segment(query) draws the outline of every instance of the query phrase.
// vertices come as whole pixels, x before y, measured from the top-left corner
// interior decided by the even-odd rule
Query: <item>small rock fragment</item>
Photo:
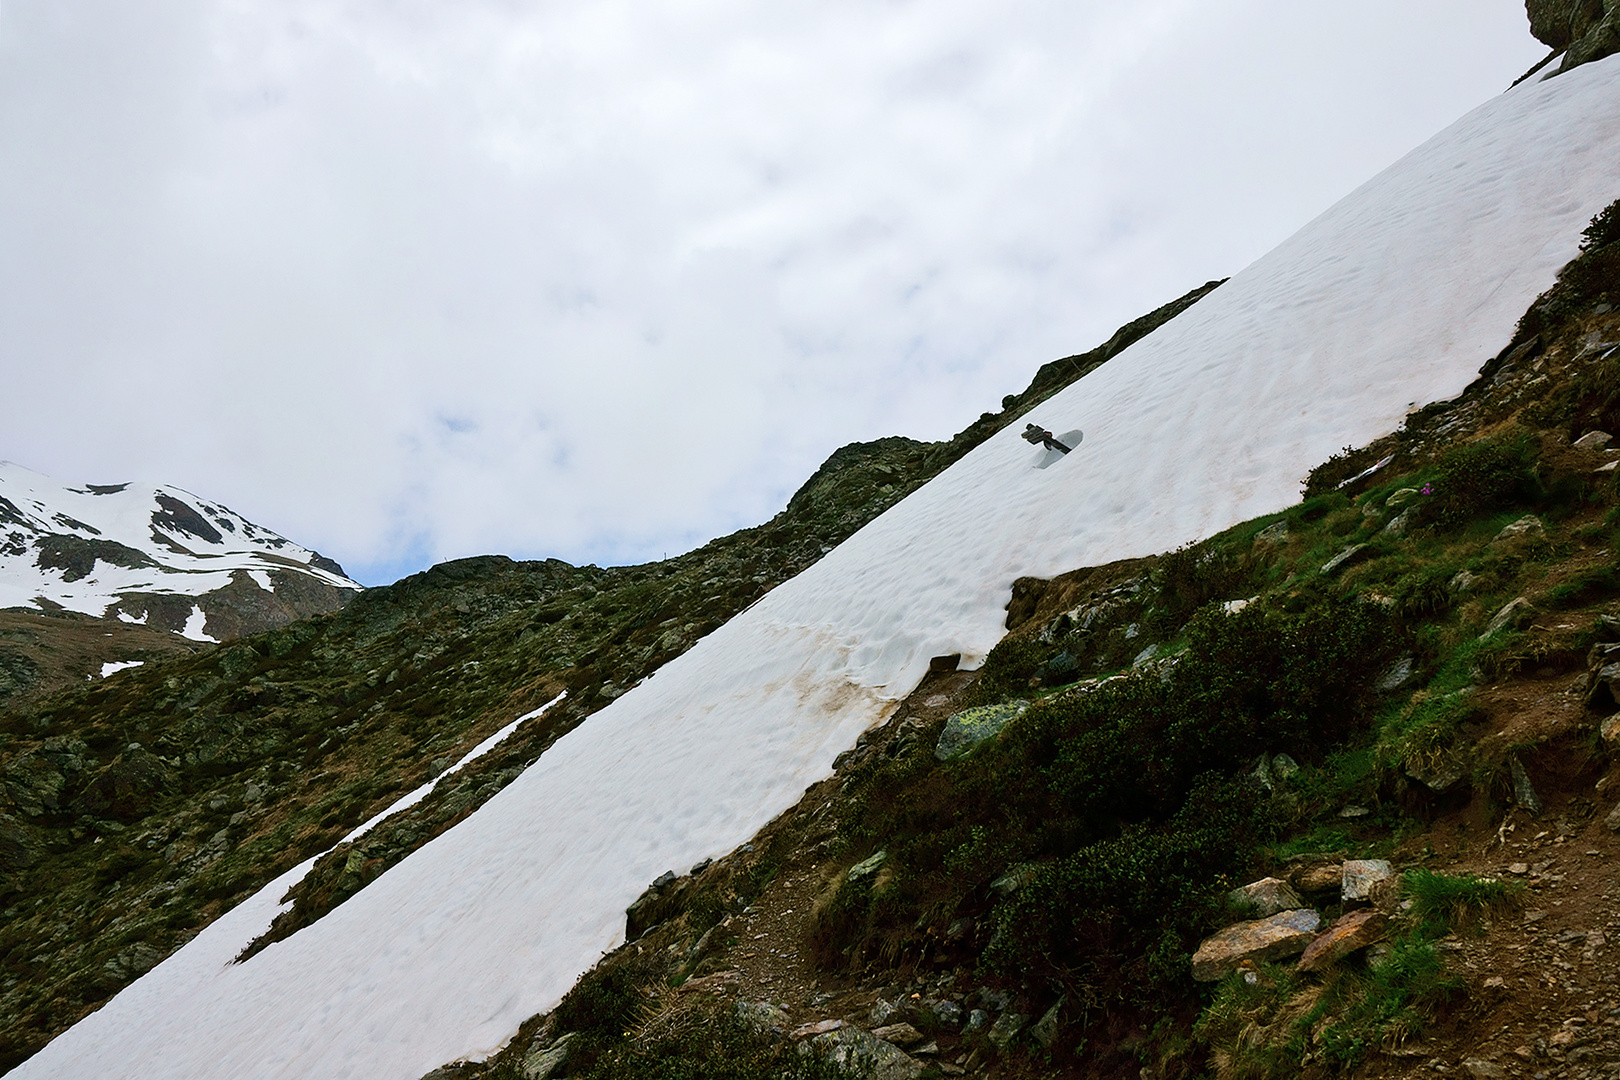
[[[837,1031],[845,1027],[845,1022],[840,1019],[828,1019],[802,1025],[791,1032],[789,1037],[796,1041]]]
[[[1462,1068],[1475,1080],[1506,1080],[1507,1073],[1502,1067],[1491,1062],[1475,1058],[1470,1058],[1462,1061]]]
[[[1395,690],[1410,681],[1414,669],[1415,657],[1409,654],[1398,660],[1378,678],[1374,688],[1381,692],[1387,692]]]
[[[851,867],[846,876],[848,881],[857,882],[875,875],[887,860],[886,850],[880,850],[873,855]]]
[[[1289,533],[1289,525],[1286,519],[1275,523],[1259,531],[1255,536],[1253,542],[1254,546],[1268,547],[1282,544],[1287,541]]]
[[[1515,800],[1522,809],[1533,815],[1538,815],[1542,812],[1543,806],[1521,761],[1516,756],[1510,758],[1510,769]]]
[[[987,1038],[998,1050],[1004,1051],[1025,1025],[1026,1018],[1018,1013],[1009,1011],[1004,1013],[991,1025]]]
[[[1067,997],[1061,997],[1029,1030],[1030,1036],[1044,1049],[1050,1049],[1055,1038],[1059,1024],[1059,1013]]]

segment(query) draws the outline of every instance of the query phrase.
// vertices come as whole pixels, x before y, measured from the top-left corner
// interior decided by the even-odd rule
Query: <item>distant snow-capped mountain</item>
[[[259,526],[224,507],[171,486],[147,487],[129,484],[70,486],[12,463],[0,461],[0,608],[67,610],[172,631],[195,640],[224,640],[341,607],[361,589],[335,562]]]

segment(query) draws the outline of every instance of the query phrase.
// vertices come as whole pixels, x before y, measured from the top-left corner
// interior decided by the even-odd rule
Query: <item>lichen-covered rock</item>
[[[987,1035],[988,1040],[1000,1051],[1005,1051],[1012,1041],[1026,1025],[1027,1018],[1020,1014],[1009,1011],[1003,1013],[991,1026]]]
[[[1192,960],[1192,976],[1197,981],[1216,981],[1246,962],[1274,961],[1299,954],[1311,943],[1321,925],[1320,915],[1310,908],[1283,912],[1264,919],[1239,923],[1225,929],[1202,942]]]
[[[577,1037],[577,1033],[568,1033],[549,1046],[532,1048],[525,1056],[519,1069],[522,1080],[547,1080],[565,1073],[572,1044]]]
[[[818,1053],[837,1065],[876,1080],[918,1080],[925,1067],[895,1046],[857,1027],[845,1025],[836,1030],[813,1037],[803,1044],[806,1051]]]
[[[858,882],[873,877],[885,863],[888,857],[886,850],[880,850],[868,858],[856,864],[847,872],[846,879],[851,882]]]
[[[1364,901],[1370,899],[1377,884],[1395,877],[1395,871],[1390,861],[1378,859],[1348,860],[1343,864],[1341,894],[1342,899],[1348,901]]]
[[[948,761],[964,756],[975,747],[999,734],[1006,724],[1025,710],[1027,703],[1019,701],[976,707],[956,713],[948,719],[936,745],[935,756],[937,760]]]
[[[1381,940],[1387,930],[1388,918],[1379,911],[1370,908],[1351,912],[1338,919],[1308,945],[1301,957],[1296,969],[1302,972],[1315,971],[1326,967],[1358,950]]]
[[[1442,793],[1452,788],[1467,775],[1469,764],[1468,758],[1460,751],[1454,748],[1448,748],[1436,753],[1421,754],[1415,753],[1404,759],[1403,768],[1407,775],[1437,793]]]
[[[110,764],[96,775],[74,801],[73,808],[77,813],[130,820],[144,815],[168,784],[169,770],[162,760],[136,743],[132,744]]]

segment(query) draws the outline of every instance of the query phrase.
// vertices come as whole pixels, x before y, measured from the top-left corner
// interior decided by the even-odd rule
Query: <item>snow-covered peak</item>
[[[0,462],[0,608],[64,609],[162,627],[199,640],[221,639],[336,607],[361,587],[335,562],[251,522],[226,507],[171,486],[146,487],[129,483],[73,486],[9,462]]]

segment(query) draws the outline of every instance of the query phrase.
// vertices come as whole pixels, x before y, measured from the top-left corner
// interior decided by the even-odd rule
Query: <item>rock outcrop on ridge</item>
[[[1525,0],[1533,35],[1562,56],[1558,74],[1620,51],[1620,4],[1613,0]]]

